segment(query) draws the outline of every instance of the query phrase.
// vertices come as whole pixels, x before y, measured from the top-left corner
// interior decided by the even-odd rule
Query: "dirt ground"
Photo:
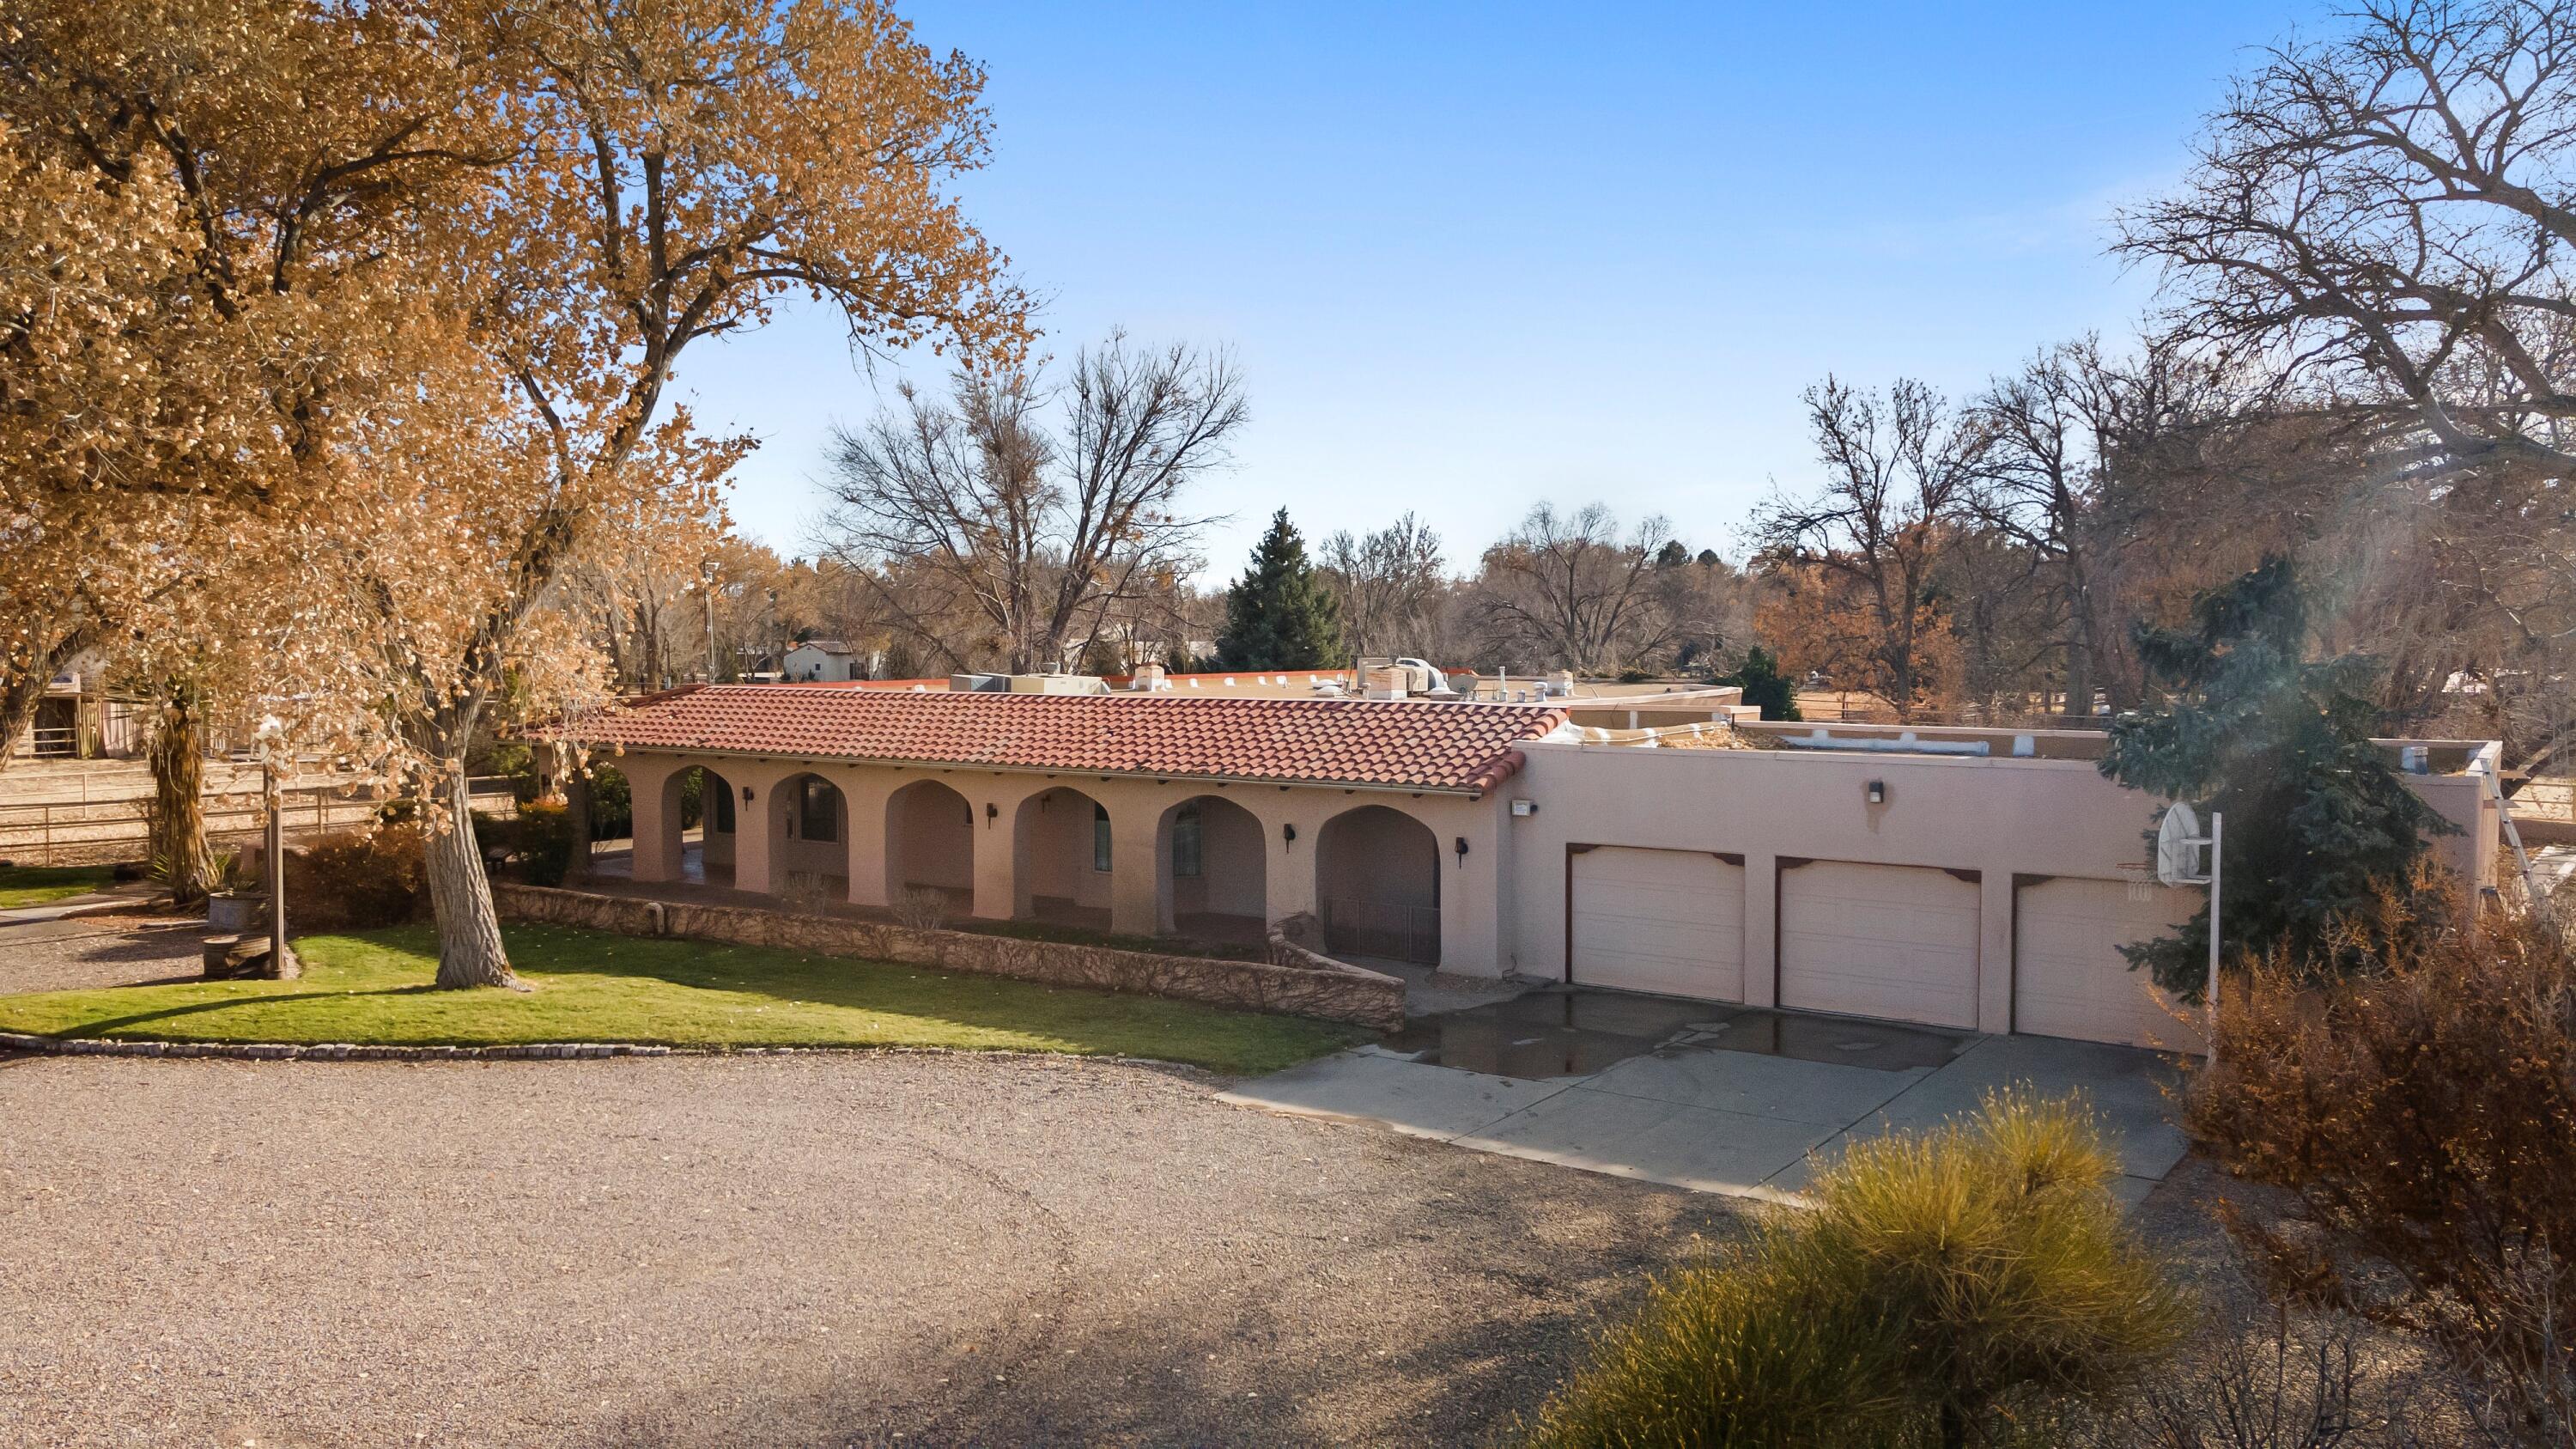
[[[1198,1075],[1079,1059],[885,1056],[421,1064],[256,1063],[23,1057],[0,1062],[0,1442],[62,1444],[1272,1444],[1477,1442],[1544,1397],[1601,1313],[1632,1300],[1644,1277],[1737,1225],[1733,1203],[1215,1103]]]

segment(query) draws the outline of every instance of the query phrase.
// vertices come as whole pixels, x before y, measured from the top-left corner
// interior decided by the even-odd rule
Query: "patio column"
[[[617,760],[630,780],[634,820],[631,877],[638,882],[664,882],[678,879],[681,873],[681,831],[672,801],[666,798],[671,779],[683,767],[667,761],[646,761],[630,756]]]
[[[1111,931],[1118,934],[1150,936],[1161,932],[1159,811],[1149,805],[1130,804],[1111,809],[1112,853],[1111,890]]]
[[[1254,810],[1264,832],[1268,926],[1295,914],[1319,912],[1316,847],[1322,811],[1310,805],[1299,809],[1279,808]],[[1293,828],[1297,837],[1291,841],[1286,833]]]
[[[1007,920],[1015,918],[1018,892],[1015,852],[1016,834],[1019,823],[1018,799],[1000,800],[992,790],[965,789],[974,833],[972,915],[984,919]]]
[[[772,810],[771,796],[781,775],[779,771],[743,768],[740,774],[726,773],[727,785],[734,793],[736,829],[735,834],[734,889],[762,894],[771,894],[771,868],[775,842],[784,835],[785,821],[783,814]]]

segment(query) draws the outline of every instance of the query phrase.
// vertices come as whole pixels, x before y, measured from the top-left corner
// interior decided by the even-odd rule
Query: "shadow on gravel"
[[[820,1385],[782,1372],[679,1388],[651,1403],[635,1403],[583,1442],[593,1445],[1156,1445],[1481,1444],[1503,1442],[1516,1417],[1534,1411],[1581,1357],[1593,1329],[1641,1297],[1647,1275],[1672,1269],[1743,1220],[1725,1205],[1674,1195],[1676,1209],[1581,1245],[1552,1241],[1545,1221],[1569,1206],[1554,1183],[1523,1196],[1500,1192],[1476,1203],[1407,1201],[1393,1217],[1360,1224],[1319,1214],[1305,1242],[1275,1238],[1251,1251],[1260,1260],[1249,1274],[1217,1270],[1081,1283],[1066,1301],[963,1316],[946,1344],[872,1359],[859,1376]],[[1344,1249],[1343,1233],[1373,1235]]]

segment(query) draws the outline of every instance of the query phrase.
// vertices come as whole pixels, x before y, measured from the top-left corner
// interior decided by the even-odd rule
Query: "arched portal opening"
[[[1157,867],[1161,931],[1199,940],[1235,944],[1258,944],[1266,938],[1269,916],[1266,871],[1266,836],[1260,820],[1251,811],[1223,796],[1208,794],[1187,799],[1166,810],[1158,824]]]
[[[788,776],[768,791],[767,809],[771,843],[768,892],[791,899],[841,903],[849,898],[849,826],[847,800],[836,784],[817,774],[805,772]]]
[[[1373,956],[1434,966],[1440,962],[1440,868],[1438,840],[1430,828],[1407,814],[1385,806],[1373,805],[1352,809],[1325,822],[1317,842],[1317,894],[1328,949],[1338,954]]]
[[[1017,918],[1103,931],[1110,929],[1114,845],[1108,811],[1099,802],[1076,788],[1058,787],[1036,793],[1021,802],[1015,815],[1013,845],[1015,890],[1014,913]]]
[[[692,766],[667,776],[663,784],[663,804],[660,817],[666,851],[662,858],[677,863],[675,880],[732,886],[736,821],[736,790],[721,774],[702,766]]]
[[[924,779],[895,790],[887,801],[884,846],[886,901],[899,906],[910,891],[934,892],[945,899],[944,916],[963,917],[972,913],[974,888],[974,821],[972,807],[963,795],[940,781]]]

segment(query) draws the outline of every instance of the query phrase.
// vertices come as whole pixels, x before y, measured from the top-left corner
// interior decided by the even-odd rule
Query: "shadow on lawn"
[[[98,1037],[146,1024],[232,1008],[318,1000],[343,1001],[363,997],[413,995],[431,991],[436,988],[424,985],[370,990],[316,991],[240,996],[169,1007],[158,1010],[74,1023],[41,1034],[60,1039]],[[136,986],[199,984],[203,979],[192,977],[159,982],[134,983],[106,990],[129,990]]]

